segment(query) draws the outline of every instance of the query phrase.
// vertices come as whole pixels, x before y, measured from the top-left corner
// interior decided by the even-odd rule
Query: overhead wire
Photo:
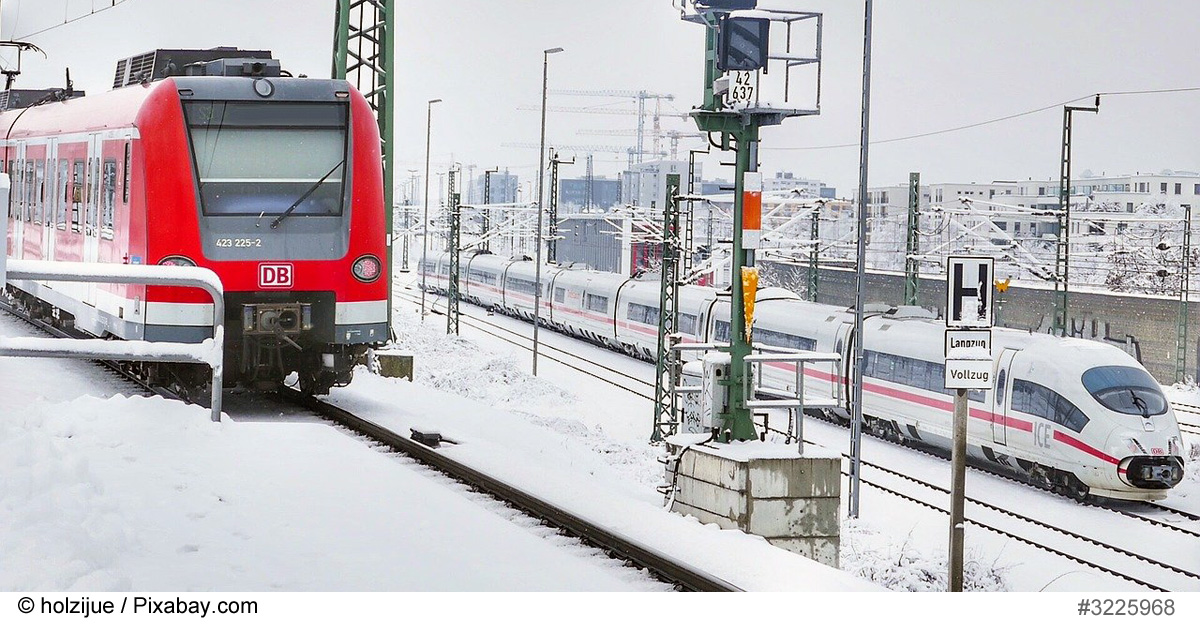
[[[93,2],[91,12],[70,18],[68,12],[69,6],[64,8],[64,18],[63,22],[29,33],[22,35],[19,37],[15,36],[16,29],[15,26],[19,20],[20,0],[18,0],[17,17],[14,21],[14,40],[18,39],[23,40],[75,22],[91,16],[118,7],[129,0],[110,0],[108,6],[101,6],[98,10]]]
[[[1013,114],[974,123],[944,129],[881,140],[871,141],[869,145],[878,145],[905,141],[952,133],[980,127],[1035,114],[1054,109],[1087,99],[1105,96],[1122,96],[1189,92],[1200,91],[1200,85],[1195,87],[1171,88],[1148,90],[1136,90],[1101,92]],[[821,150],[851,148],[860,148],[860,143],[845,143],[845,144],[792,147],[761,147],[759,150],[788,151]]]

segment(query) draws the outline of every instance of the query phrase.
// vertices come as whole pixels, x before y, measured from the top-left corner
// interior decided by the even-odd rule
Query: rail
[[[282,388],[278,393],[285,400],[302,406],[339,424],[448,475],[494,496],[571,534],[598,546],[649,570],[687,590],[707,592],[733,592],[743,590],[733,584],[603,526],[463,463],[413,439],[406,438],[386,428],[343,409],[290,388]]]
[[[196,267],[154,266],[46,261],[7,260],[7,280],[110,283],[197,288],[205,290],[212,300],[214,309],[212,338],[199,343],[158,342],[107,340],[0,338],[0,356],[48,358],[69,358],[91,360],[127,360],[150,359],[168,362],[208,364],[212,371],[211,413],[213,421],[220,421],[222,398],[224,327],[224,311],[223,286],[219,277],[212,270]]]

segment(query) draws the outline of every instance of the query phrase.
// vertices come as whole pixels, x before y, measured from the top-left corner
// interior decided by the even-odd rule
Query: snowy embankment
[[[802,575],[807,569],[772,569],[773,563],[804,566],[808,561],[771,547],[760,539],[733,531],[721,531],[665,511],[655,487],[663,482],[660,449],[630,437],[629,423],[649,425],[649,402],[630,402],[613,387],[607,399],[596,395],[593,387],[582,386],[589,377],[562,369],[557,380],[572,391],[528,374],[528,352],[485,349],[469,339],[445,336],[443,318],[434,316],[422,326],[415,313],[400,309],[396,323],[401,346],[415,355],[417,382],[395,381],[360,373],[351,387],[333,393],[332,401],[400,430],[410,427],[438,430],[461,444],[444,447],[443,451],[583,513],[594,514],[625,532],[634,534],[751,589],[823,588],[828,590],[857,588],[851,576],[863,576],[883,586],[900,590],[945,590],[945,553],[916,550],[902,535],[898,540],[862,522],[844,524],[841,562],[845,572],[817,587]],[[975,590],[1006,590],[1003,571],[994,557],[971,557],[966,582]],[[546,340],[559,346],[574,344],[551,333]],[[554,371],[554,364],[546,361],[543,371]],[[612,362],[620,364],[625,358],[612,354]],[[459,396],[473,400],[474,404],[453,400]]]

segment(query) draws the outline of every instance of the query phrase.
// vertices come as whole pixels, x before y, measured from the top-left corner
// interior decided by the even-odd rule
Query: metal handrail
[[[152,358],[172,362],[205,363],[212,369],[211,417],[213,421],[220,421],[223,383],[224,311],[223,284],[212,270],[195,267],[126,265],[122,264],[19,260],[9,260],[7,264],[8,280],[87,282],[197,288],[205,290],[213,301],[213,332],[211,347],[194,352],[195,347],[206,343],[146,342],[141,341],[13,339],[0,340],[0,356],[110,360]]]

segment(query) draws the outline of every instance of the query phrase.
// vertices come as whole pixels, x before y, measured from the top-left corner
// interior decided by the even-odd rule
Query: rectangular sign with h
[[[987,257],[952,256],[947,258],[947,297],[946,324],[947,328],[989,328],[993,326],[993,307],[992,292],[994,268],[994,259]]]

